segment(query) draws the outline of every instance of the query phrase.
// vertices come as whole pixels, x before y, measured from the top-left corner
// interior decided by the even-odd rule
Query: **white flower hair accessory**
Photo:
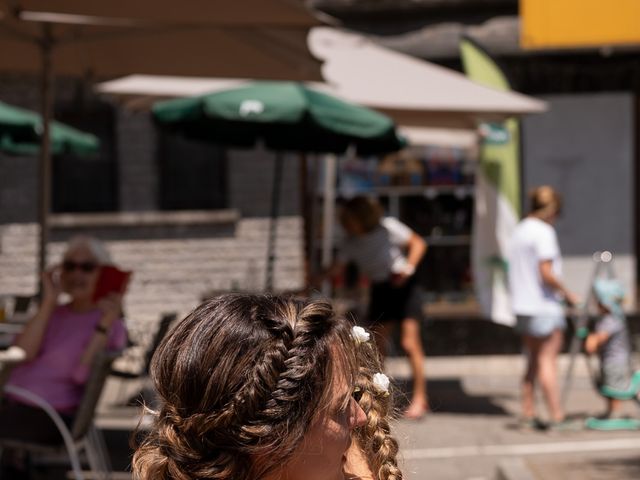
[[[353,326],[352,329],[352,336],[356,343],[357,344],[365,343],[369,341],[370,339],[370,333],[366,331],[363,327],[357,326]]]
[[[383,373],[374,373],[372,380],[373,386],[377,393],[381,394],[384,396],[388,396],[389,394],[390,381],[388,377]]]

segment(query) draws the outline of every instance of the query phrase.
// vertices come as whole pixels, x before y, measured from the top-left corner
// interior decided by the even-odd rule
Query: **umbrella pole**
[[[281,152],[276,152],[272,195],[267,252],[267,260],[266,271],[265,290],[270,293],[274,288],[274,273],[275,253],[277,230],[277,219],[279,214],[280,198],[280,193],[282,180],[283,160]]]
[[[323,227],[322,250],[321,262],[323,271],[326,271],[331,266],[333,253],[334,220],[335,214],[336,181],[337,159],[335,154],[328,154],[324,164],[324,187],[323,210]],[[330,287],[329,282],[325,280],[322,286],[322,293],[326,296],[330,296]]]
[[[304,266],[304,290],[306,291],[309,287],[312,275],[311,266],[311,221],[309,195],[308,180],[309,176],[308,163],[305,153],[301,152],[299,155],[299,177],[300,209],[303,220],[303,236]]]
[[[313,282],[321,270],[318,260],[318,242],[319,244],[318,231],[318,179],[319,165],[317,156],[314,156],[307,165],[309,170],[308,185],[309,211],[308,216],[309,226],[309,262],[310,280]],[[314,282],[313,288],[317,287]]]
[[[39,256],[37,276],[40,294],[42,294],[42,288],[41,275],[47,264],[47,247],[49,236],[49,217],[51,197],[51,173],[50,122],[52,115],[53,92],[52,87],[53,82],[52,51],[54,42],[51,30],[51,25],[44,23],[42,27],[42,37],[39,45],[41,52],[41,116],[42,124],[39,173],[40,178],[39,221],[40,225],[39,242]]]

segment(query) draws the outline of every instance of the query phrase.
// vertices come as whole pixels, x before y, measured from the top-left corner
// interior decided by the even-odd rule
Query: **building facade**
[[[273,185],[274,155],[264,150],[226,150],[219,147],[191,142],[162,132],[155,126],[148,111],[131,111],[94,94],[91,87],[76,79],[61,79],[56,82],[55,118],[98,135],[101,140],[101,152],[96,156],[84,158],[61,155],[53,158],[52,230],[48,256],[50,265],[59,262],[65,241],[74,234],[87,233],[104,239],[118,264],[134,272],[126,302],[130,327],[143,334],[154,332],[150,326],[165,312],[186,313],[211,292],[239,290],[260,290],[264,287],[270,207]],[[34,157],[15,157],[0,154],[0,295],[32,295],[37,290],[36,259],[37,246],[38,159]],[[275,287],[278,291],[296,291],[303,287],[304,269],[299,185],[300,165],[298,155],[286,155],[284,162],[276,246]],[[37,78],[4,75],[0,79],[0,99],[7,103],[38,110]]]

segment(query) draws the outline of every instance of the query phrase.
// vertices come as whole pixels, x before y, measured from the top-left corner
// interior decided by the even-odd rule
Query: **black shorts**
[[[421,319],[420,293],[414,277],[411,277],[406,283],[399,287],[395,286],[389,281],[374,283],[371,285],[369,306],[368,311],[368,319],[371,324],[394,321],[399,322],[406,318],[411,317]]]

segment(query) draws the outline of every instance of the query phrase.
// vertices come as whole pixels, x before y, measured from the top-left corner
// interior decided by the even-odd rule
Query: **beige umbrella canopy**
[[[64,14],[73,17],[96,17],[95,22],[113,19],[150,23],[154,22],[168,24],[201,24],[227,26],[241,25],[262,27],[266,25],[308,27],[317,22],[309,14],[302,1],[292,0],[189,0],[181,2],[161,0],[110,0],[106,1],[68,0],[4,0],[8,11],[17,9],[30,16],[32,20],[59,22]]]
[[[548,109],[545,102],[514,92],[498,91],[476,83],[456,71],[385,48],[360,35],[346,32],[329,27],[315,27],[310,32],[308,39],[309,50],[322,62],[322,77],[343,97],[387,113],[400,125],[474,128],[479,120],[488,121],[531,113],[540,113]]]
[[[47,40],[53,45],[52,58],[56,74],[73,75],[92,73],[102,78],[120,76],[133,73],[215,76],[244,76],[252,78],[305,79],[319,78],[318,62],[311,57],[305,44],[308,28],[321,22],[297,0],[193,0],[178,2],[165,0],[105,1],[65,0],[0,0],[0,51],[4,52],[0,69],[6,71],[40,72],[42,62],[35,39]]]
[[[182,27],[178,29],[149,29],[109,31],[106,36],[90,36],[76,40],[55,42],[51,55],[55,74],[104,78],[114,77],[135,73],[198,76],[238,76],[252,78],[305,80],[319,78],[319,63],[309,55],[305,43],[306,31],[296,29],[284,31],[262,30],[228,30],[200,27]],[[0,29],[0,50],[3,54],[0,70],[16,72],[39,72],[42,62],[39,48],[36,44],[17,40],[7,36]],[[95,26],[96,32],[103,29]]]
[[[104,1],[69,0],[0,0],[0,71],[37,73],[41,78],[43,131],[40,153],[40,249],[39,272],[46,266],[46,246],[48,239],[48,218],[50,195],[50,168],[49,124],[53,101],[52,80],[54,75],[89,75],[95,79],[137,73],[177,75],[227,76],[269,79],[312,80],[320,78],[319,64],[308,52],[305,40],[309,28],[320,23],[298,0],[193,0],[178,2],[166,0]]]

